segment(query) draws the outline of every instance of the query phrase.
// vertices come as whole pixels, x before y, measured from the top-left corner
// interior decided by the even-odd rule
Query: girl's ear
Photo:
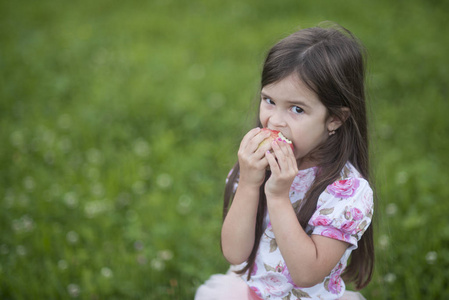
[[[351,113],[349,108],[347,107],[342,107],[341,110],[341,119],[339,116],[335,115],[330,116],[327,121],[327,128],[329,132],[331,132],[337,130],[349,117]]]

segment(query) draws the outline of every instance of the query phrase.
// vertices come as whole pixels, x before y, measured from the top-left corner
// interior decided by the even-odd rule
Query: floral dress
[[[267,213],[266,220],[266,229],[261,239],[254,266],[250,280],[246,280],[247,275],[240,276],[261,299],[274,299],[291,300],[307,298],[316,299],[338,299],[345,293],[345,284],[340,276],[345,268],[351,252],[357,248],[357,243],[371,222],[373,211],[373,192],[368,183],[352,165],[348,163],[341,173],[341,179],[328,186],[318,199],[317,208],[309,222],[306,231],[309,235],[314,234],[343,241],[350,244],[342,257],[326,278],[320,283],[312,287],[304,288],[296,286],[291,277],[286,264],[280,252]],[[290,190],[290,199],[295,210],[300,209],[302,200],[315,179],[317,167],[304,170],[300,170],[294,180]]]

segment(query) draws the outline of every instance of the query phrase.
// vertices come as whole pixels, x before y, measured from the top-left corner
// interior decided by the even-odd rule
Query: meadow
[[[368,51],[367,91],[369,96],[371,152],[377,197],[375,228],[376,268],[372,283],[362,292],[367,299],[449,299],[449,156],[448,82],[449,78],[448,2],[435,0],[387,1],[297,1],[236,0],[68,1],[22,1],[0,1],[0,299],[192,299],[196,288],[212,274],[225,272],[229,266],[221,254],[219,242],[221,223],[224,180],[236,159],[236,152],[241,138],[254,124],[254,102],[257,98],[262,60],[271,45],[293,31],[330,20],[345,26],[361,39]]]

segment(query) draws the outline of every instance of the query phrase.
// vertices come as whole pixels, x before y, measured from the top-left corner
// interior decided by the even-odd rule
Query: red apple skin
[[[259,148],[267,143],[270,143],[276,140],[280,139],[286,142],[290,145],[291,149],[294,150],[294,147],[291,141],[285,138],[280,131],[276,130],[272,130],[267,128],[262,128],[262,131],[269,131],[271,136],[261,142],[258,147]]]

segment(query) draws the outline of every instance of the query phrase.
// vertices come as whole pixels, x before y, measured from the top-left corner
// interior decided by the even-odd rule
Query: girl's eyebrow
[[[291,105],[296,105],[302,107],[310,107],[310,105],[309,105],[304,102],[300,100],[286,100],[286,104],[287,103]],[[277,100],[264,92],[261,92],[261,96],[264,97],[269,98],[275,100]]]

